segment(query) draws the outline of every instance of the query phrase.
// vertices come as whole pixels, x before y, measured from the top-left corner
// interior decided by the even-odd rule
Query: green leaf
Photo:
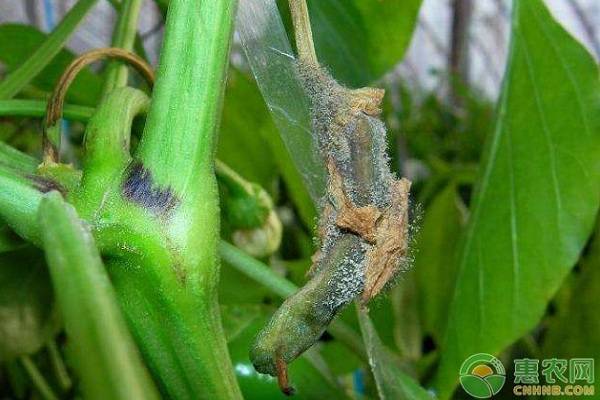
[[[340,81],[354,87],[364,86],[380,78],[402,59],[412,37],[421,3],[421,0],[390,0],[375,2],[356,0],[331,0],[327,1],[307,0],[308,4],[314,41],[319,61],[330,69],[335,77]],[[293,37],[289,9],[285,0],[277,0],[290,33],[288,37]]]
[[[312,228],[316,215],[316,211],[300,175],[293,162],[279,134],[257,87],[256,82],[233,67],[229,74],[219,138],[218,158],[230,165],[234,170],[241,172],[247,180],[257,182],[264,188],[271,192],[277,175],[281,175],[289,190],[290,196],[300,216],[307,227]]]
[[[359,358],[345,346],[335,339],[324,343],[319,343],[319,352],[325,360],[327,365],[335,375],[346,375],[354,373],[357,370],[363,367],[363,361]]]
[[[234,268],[227,262],[223,260],[221,263],[219,285],[219,303],[222,305],[228,305],[240,303],[245,303],[258,304],[269,298],[272,298],[272,292],[263,286],[258,284],[251,278]]]
[[[0,83],[0,99],[5,99],[13,97],[44,69],[60,51],[70,37],[82,21],[88,12],[95,4],[97,0],[79,0],[69,11],[62,20],[42,44],[36,47],[35,51],[28,55],[26,59]],[[21,43],[16,41],[15,44]]]
[[[0,254],[0,362],[5,362],[19,356],[36,353],[58,330],[59,326],[57,315],[54,311],[54,297],[47,269],[41,252],[29,246],[19,250]]]
[[[600,361],[600,319],[596,316],[600,306],[600,239],[600,225],[598,225],[594,239],[588,253],[581,263],[580,270],[574,275],[574,282],[572,282],[560,292],[566,292],[566,301],[557,306],[557,314],[548,324],[542,347],[543,358],[593,358]],[[600,368],[596,367],[595,372],[595,382],[600,381]]]
[[[221,316],[223,327],[227,341],[230,342],[234,340],[257,318],[264,314],[263,306],[259,304],[251,304],[242,303],[238,304],[221,305]]]
[[[468,227],[460,255],[457,281],[450,310],[441,363],[436,380],[436,385],[441,398],[448,398],[457,383],[459,366],[471,354],[481,352],[496,354],[533,328],[541,318],[548,303],[577,259],[592,229],[600,199],[600,114],[598,110],[600,90],[597,65],[581,44],[572,38],[553,18],[541,0],[519,0],[515,2],[510,54],[494,132],[490,137]]]
[[[380,399],[384,400],[403,399],[426,400],[432,400],[430,394],[415,381],[396,366],[396,362],[389,351],[383,345],[371,321],[367,312],[359,309],[359,321],[363,337],[368,354],[371,367],[376,383]]]
[[[103,265],[88,226],[78,218],[75,209],[64,201],[58,192],[51,192],[42,199],[39,209],[39,217],[42,230],[42,240],[49,266],[52,281],[65,324],[66,332],[70,339],[71,352],[77,372],[81,380],[85,397],[91,399],[159,399],[158,394],[130,335],[116,299],[114,291]]]
[[[274,161],[268,143],[259,132],[264,129],[274,129],[271,119],[256,87],[245,75],[235,69],[230,69],[228,79],[219,136],[218,158],[243,175],[245,179],[259,184],[264,188],[270,191],[277,174]]]
[[[434,198],[424,214],[424,218],[421,228],[415,241],[417,249],[415,258],[414,269],[417,288],[419,307],[419,313],[424,333],[432,335],[437,344],[441,342],[447,319],[449,304],[452,298],[456,275],[455,253],[459,238],[463,228],[464,220],[463,210],[464,206],[457,193],[455,183],[450,183]]]
[[[378,79],[401,60],[410,42],[416,23],[421,0],[390,0],[374,2],[359,0],[333,0],[329,1],[309,0],[308,3],[317,54],[322,64],[328,66],[337,79],[354,87],[367,85]]]
[[[5,24],[0,26],[0,61],[5,64],[9,72],[15,70],[41,45],[47,40],[48,35],[31,26],[16,24]],[[66,100],[84,105],[95,105],[100,95],[102,82],[100,78],[86,68],[80,72],[75,80],[71,83],[70,88],[66,96]],[[59,78],[68,65],[74,60],[75,54],[66,49],[61,49],[49,63],[31,82],[42,90],[52,91]]]
[[[388,313],[381,313],[380,307],[374,308],[371,317],[379,333],[383,332],[381,329],[382,325],[378,323],[377,314],[383,314],[378,321],[393,323],[393,327],[392,332],[395,346],[397,347],[402,358],[405,360],[414,362],[421,357],[423,340],[419,309],[419,292],[416,282],[416,271],[413,269],[404,273],[401,280],[398,283],[390,292],[390,298],[392,307],[392,311]],[[383,343],[389,346],[390,344],[386,343],[384,335],[380,335]],[[394,315],[393,319],[389,318],[390,315]]]

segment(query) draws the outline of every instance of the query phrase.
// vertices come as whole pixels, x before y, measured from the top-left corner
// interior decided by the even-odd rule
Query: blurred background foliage
[[[359,320],[353,307],[339,317],[358,333],[362,330],[370,356],[380,357],[399,371],[395,376],[414,378],[393,383],[385,373],[371,372],[365,360],[326,333],[317,346],[292,365],[290,372],[300,399],[377,398],[377,381],[387,383],[389,391],[378,389],[382,398],[427,398],[416,382],[445,398],[451,397],[461,360],[477,344],[498,354],[510,371],[513,357],[600,357],[600,330],[594,312],[598,305],[600,236],[591,234],[598,206],[598,103],[586,98],[570,102],[589,86],[597,88],[597,63],[557,25],[539,0],[533,1],[516,16],[529,26],[521,31],[505,81],[504,100],[497,101],[508,48],[511,2],[459,0],[442,2],[413,0],[359,1],[309,1],[318,56],[338,80],[352,87],[372,85],[386,88],[383,117],[388,128],[389,152],[393,171],[413,181],[414,226],[413,268],[402,276],[397,286],[369,307],[372,322]],[[278,250],[260,259],[276,273],[301,287],[315,250],[314,233],[317,211],[285,146],[236,39],[234,45],[220,131],[218,157],[245,179],[261,186],[271,196],[284,233]],[[0,226],[0,398],[39,398],[45,396],[28,359],[63,398],[75,397],[79,390],[61,376],[61,354],[68,345],[63,335],[56,336],[52,297],[38,253],[23,245],[4,224]],[[277,295],[223,261],[220,291],[223,319],[236,372],[246,399],[282,398],[272,378],[257,374],[248,360],[248,349],[254,336],[282,300]],[[4,77],[16,69],[41,45],[74,1],[31,1],[0,3],[0,60]],[[82,49],[107,46],[120,2],[100,0],[70,40],[16,98],[45,100],[65,67]],[[546,1],[555,14],[597,58],[600,6],[596,1]],[[40,110],[35,118],[7,115],[0,100],[0,140],[34,156],[40,156]],[[140,16],[138,53],[155,63],[167,0],[145,1]],[[511,216],[529,214],[533,216],[511,233],[524,236],[521,261],[522,287],[510,286],[505,259],[490,252],[509,253],[511,232],[503,230]],[[81,73],[68,93],[67,103],[95,108],[100,96],[104,69],[96,66]],[[85,118],[72,118],[65,122],[64,158],[79,165]],[[497,139],[503,152],[510,137],[520,153],[506,157],[517,165],[516,176],[505,173],[505,165],[489,157]],[[490,256],[476,263],[464,245],[473,234],[494,244],[472,244]],[[468,279],[479,270],[505,285],[486,282],[489,291],[482,295]],[[539,140],[545,133],[566,152],[582,159],[581,169]],[[546,205],[553,192],[546,184],[551,180],[564,194],[566,212]],[[485,339],[472,332],[487,324],[473,316],[485,306],[491,306]],[[511,175],[521,189],[512,204],[501,182]],[[479,199],[475,208],[493,215],[491,222],[473,222],[474,198]],[[223,238],[230,241],[235,228],[223,210]],[[575,77],[548,61],[566,56]],[[285,1],[277,1],[288,30],[291,24]],[[492,186],[491,193],[474,194],[483,182]],[[557,160],[534,157],[536,151],[554,154]],[[580,130],[588,129],[590,136],[576,144]],[[559,235],[558,251],[551,250],[553,234]],[[558,177],[535,171],[550,171],[558,162]],[[29,333],[19,338],[16,351],[10,346],[22,331]],[[513,398],[510,390],[504,390],[498,398]],[[132,85],[141,86],[140,78],[132,76]],[[552,220],[560,220],[548,228],[544,219]],[[445,343],[452,351],[442,358]],[[534,73],[527,77],[526,62]],[[457,391],[453,398],[466,398]],[[133,129],[139,133],[142,120]]]

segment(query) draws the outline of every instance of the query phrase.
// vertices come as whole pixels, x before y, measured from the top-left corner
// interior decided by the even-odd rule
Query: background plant
[[[515,1],[510,55],[501,97],[495,108],[474,89],[457,85],[460,106],[435,94],[418,94],[398,83],[389,84],[387,99],[401,99],[400,111],[391,101],[385,108],[393,166],[414,180],[414,199],[425,210],[416,242],[414,267],[388,295],[370,308],[370,322],[349,310],[336,321],[314,349],[291,366],[290,374],[301,398],[347,397],[426,398],[423,388],[433,388],[440,398],[450,398],[456,385],[458,365],[470,354],[479,350],[499,354],[507,367],[514,356],[598,357],[597,328],[594,319],[597,253],[593,230],[599,202],[600,143],[597,63],[549,14],[542,1]],[[254,336],[282,299],[301,285],[312,254],[315,207],[294,161],[298,155],[288,151],[269,113],[270,96],[263,99],[250,70],[230,66],[216,154],[244,179],[259,184],[271,197],[284,227],[280,250],[257,261],[224,241],[218,247],[223,261],[219,287],[219,310],[237,379],[245,398],[266,398],[279,396],[274,382],[254,372],[246,354]],[[2,145],[0,209],[6,224],[2,226],[0,344],[2,394],[17,397],[37,396],[70,398],[81,392],[84,375],[70,349],[69,314],[57,315],[51,277],[40,252],[22,241],[18,235],[43,243],[35,228],[44,219],[31,200],[48,181],[32,180],[37,162]],[[393,2],[381,6],[334,2],[309,2],[318,53],[335,77],[357,88],[378,79],[402,58],[415,25],[419,2]],[[33,156],[40,156],[40,132],[34,118],[44,115],[44,98],[74,55],[60,48],[94,2],[82,1],[49,38],[25,26],[0,26],[2,59],[9,69],[1,86],[2,140]],[[63,157],[86,170],[81,145],[82,122],[90,127],[110,98],[101,95],[124,83],[86,68],[68,91],[64,115],[73,122],[63,140]],[[197,133],[218,124],[216,109],[200,123],[198,111],[219,103],[213,97],[206,105],[199,94],[180,111],[189,129],[180,138],[190,150],[202,135]],[[133,153],[157,160],[143,139],[164,124],[184,130],[184,126],[151,113],[147,120],[124,116],[131,124]],[[115,47],[135,48],[136,1],[125,2],[120,8],[122,17],[115,34]],[[184,185],[187,158],[178,153],[170,158],[181,162],[155,174],[179,191]],[[187,86],[209,90],[197,75],[190,84],[174,79],[153,92],[153,98],[165,98]],[[136,280],[120,278],[114,259],[103,260],[117,293],[134,292]],[[171,397],[186,397],[185,390],[193,391],[194,377],[182,384],[180,376],[153,373],[164,394],[164,379],[183,390]],[[229,240],[239,222],[224,208],[223,238]],[[289,86],[289,82],[253,71],[259,85]],[[160,331],[152,326],[134,327],[128,326],[139,349],[145,346],[139,332]],[[369,371],[366,354],[384,360],[389,369]],[[84,220],[93,223],[93,206],[87,209],[68,197]],[[221,204],[238,204],[221,179]],[[169,152],[164,134],[157,134],[157,153]],[[208,68],[209,49],[199,45],[204,67]],[[208,158],[199,157],[188,166],[209,166]],[[173,307],[198,314],[201,305]],[[57,199],[48,218],[60,219]],[[290,34],[286,6],[278,4]],[[223,387],[234,388],[236,384],[214,377]],[[193,259],[209,253],[195,246]],[[193,207],[207,202],[190,195]],[[222,80],[216,79],[212,90],[221,91]],[[146,89],[134,76],[130,84]],[[149,293],[156,294],[156,285],[148,285]],[[102,237],[94,236],[101,250]],[[127,122],[119,125],[128,134]],[[138,90],[132,97],[145,98]],[[134,221],[146,221],[133,213]],[[158,250],[157,257],[170,257]],[[188,323],[196,317],[182,317]]]

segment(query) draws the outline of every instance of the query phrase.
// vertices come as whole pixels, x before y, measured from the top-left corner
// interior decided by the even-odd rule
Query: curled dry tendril
[[[65,70],[58,81],[52,94],[47,104],[43,133],[43,159],[44,163],[57,163],[59,159],[60,133],[57,124],[62,117],[62,113],[65,97],[69,87],[80,71],[91,63],[107,58],[120,60],[135,68],[144,78],[151,87],[154,83],[154,73],[151,66],[145,61],[134,53],[118,48],[102,48],[89,51],[77,57]]]

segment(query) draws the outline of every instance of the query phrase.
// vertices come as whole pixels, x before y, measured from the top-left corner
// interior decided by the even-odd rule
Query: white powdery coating
[[[356,298],[362,292],[365,283],[364,266],[364,252],[359,250],[345,258],[333,274],[328,282],[328,289],[325,304],[328,308],[334,312],[347,304]]]
[[[394,175],[390,172],[389,159],[387,152],[386,129],[384,123],[379,119],[368,116],[366,116],[368,122],[371,128],[373,143],[373,158],[375,165],[375,170],[377,179],[374,183],[373,194],[373,202],[377,207],[382,208],[389,206],[391,202],[390,193],[391,182],[395,179]]]

